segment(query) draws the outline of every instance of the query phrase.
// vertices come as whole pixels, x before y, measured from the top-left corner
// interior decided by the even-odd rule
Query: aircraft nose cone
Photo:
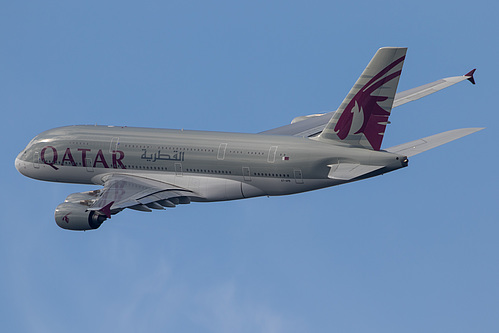
[[[21,153],[16,157],[15,162],[15,167],[18,171],[19,172],[24,175],[25,173],[26,168],[26,164],[20,157],[22,153]]]

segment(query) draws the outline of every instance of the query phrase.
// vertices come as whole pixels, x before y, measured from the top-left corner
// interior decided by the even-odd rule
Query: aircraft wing
[[[110,214],[114,214],[126,208],[149,212],[153,209],[163,209],[163,207],[173,207],[177,204],[190,202],[189,196],[193,194],[192,191],[158,180],[132,175],[118,174],[114,174],[107,177],[104,181],[104,189],[100,190],[98,199],[92,204],[88,210],[93,211],[99,211],[110,217]]]
[[[434,135],[413,141],[403,144],[395,146],[385,149],[386,151],[409,157],[413,156],[428,150],[460,138],[481,130],[485,128],[465,128],[463,129],[458,129],[445,132]]]
[[[321,133],[333,115],[335,111],[334,111],[323,114],[299,117],[295,118],[291,124],[268,130],[259,134],[281,135],[308,137],[314,136]],[[414,88],[397,93],[394,98],[393,108],[424,97],[451,86],[467,79],[475,85],[474,76],[475,69],[474,69],[465,75],[445,78]]]

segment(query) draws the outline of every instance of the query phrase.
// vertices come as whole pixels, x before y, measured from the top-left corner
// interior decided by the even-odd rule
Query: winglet
[[[102,208],[98,211],[102,213],[105,215],[109,218],[111,218],[111,208],[114,203],[114,201],[111,202]]]
[[[472,70],[463,76],[469,77],[466,79],[468,80],[473,84],[475,84],[474,76],[473,76],[476,70],[477,69],[474,69]]]

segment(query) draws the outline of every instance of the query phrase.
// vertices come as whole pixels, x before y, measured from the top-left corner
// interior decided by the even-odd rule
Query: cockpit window
[[[35,137],[30,141],[26,147],[26,151],[27,150],[35,143],[35,140],[36,142],[38,137],[39,136]]]

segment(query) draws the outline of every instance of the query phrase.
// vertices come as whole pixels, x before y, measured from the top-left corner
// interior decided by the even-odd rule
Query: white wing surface
[[[461,76],[452,77],[446,78],[430,83],[411,89],[401,92],[396,94],[394,102],[392,107],[396,107],[412,101],[414,101],[456,84],[465,80],[470,80],[474,85],[474,80],[473,76],[475,69],[465,75]]]
[[[458,129],[445,132],[434,135],[413,141],[395,146],[385,149],[386,151],[410,157],[452,141],[484,129],[485,128],[466,128],[462,129]]]
[[[193,194],[192,191],[161,181],[138,176],[119,174],[113,174],[104,180],[104,189],[100,190],[100,196],[88,210],[99,211],[107,213],[101,209],[106,208],[113,213],[129,208],[144,211],[151,211],[151,209],[163,209],[163,207],[173,207],[177,204],[190,202],[189,196]]]

